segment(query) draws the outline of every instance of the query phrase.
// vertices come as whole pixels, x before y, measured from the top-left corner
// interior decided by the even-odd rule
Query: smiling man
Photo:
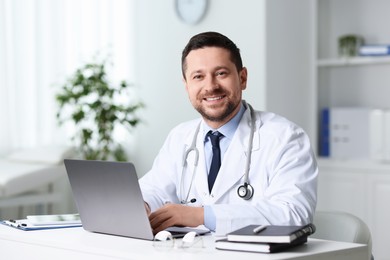
[[[223,234],[250,224],[303,225],[312,221],[317,199],[317,164],[308,137],[302,128],[282,117],[270,112],[256,111],[242,99],[242,92],[246,89],[248,72],[243,65],[239,49],[229,38],[217,32],[205,32],[192,37],[182,52],[182,67],[183,81],[191,103],[202,118],[180,124],[171,131],[155,160],[151,170],[140,179],[140,183],[151,225],[155,233],[172,226],[186,226],[193,227],[204,225],[219,234]]]

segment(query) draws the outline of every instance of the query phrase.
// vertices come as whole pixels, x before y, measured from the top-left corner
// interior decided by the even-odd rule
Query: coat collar
[[[231,190],[233,186],[238,186],[244,180],[241,180],[245,174],[245,163],[247,162],[248,144],[249,144],[251,117],[249,108],[247,109],[242,118],[222,161],[221,168],[215,183],[211,194],[210,195],[210,203],[214,203],[226,193]],[[201,123],[200,129],[197,135],[196,142],[196,146],[199,152],[199,160],[197,170],[194,177],[194,181],[197,191],[206,192],[208,193],[207,176],[207,172],[205,164],[204,155],[203,124]],[[256,113],[256,125],[252,145],[252,152],[260,149],[260,138],[259,131],[261,124],[259,113]],[[194,139],[195,131],[196,125],[190,135],[185,141],[187,148],[190,147]],[[193,165],[193,162],[188,161],[188,165]]]

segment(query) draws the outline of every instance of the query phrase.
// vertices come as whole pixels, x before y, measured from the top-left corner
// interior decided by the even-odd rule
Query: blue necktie
[[[207,134],[207,135],[210,139],[212,146],[212,151],[213,153],[212,160],[208,177],[208,182],[209,192],[211,193],[212,188],[216,179],[219,169],[221,165],[221,155],[219,143],[220,139],[223,135],[217,131],[213,133],[210,130]]]

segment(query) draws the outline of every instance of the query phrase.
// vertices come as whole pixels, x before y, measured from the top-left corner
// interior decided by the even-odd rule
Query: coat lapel
[[[228,148],[224,156],[221,167],[212,191],[212,200],[216,203],[222,196],[234,189],[233,185],[238,187],[239,184],[243,184],[247,159],[247,152],[250,135],[250,126],[251,118],[249,109],[247,109],[239,125],[231,143]],[[256,125],[253,140],[252,151],[257,151],[260,147],[260,141],[259,134],[260,120],[256,120]]]
[[[194,197],[198,197],[199,194],[201,194],[201,197],[204,198],[208,195],[208,187],[207,174],[205,162],[204,147],[203,124],[202,122],[196,140],[196,148],[199,154],[198,163],[195,170],[194,168],[195,160],[195,153],[193,152],[190,153],[187,159],[187,170],[185,174],[189,174],[190,175],[194,174],[193,185],[192,190],[191,188],[191,193]],[[187,149],[191,146],[195,132],[195,131],[187,138],[185,142]],[[188,187],[191,181],[188,179],[186,187]]]

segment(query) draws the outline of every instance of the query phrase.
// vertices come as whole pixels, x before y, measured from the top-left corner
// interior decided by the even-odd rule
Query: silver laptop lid
[[[64,161],[76,205],[79,212],[82,224],[84,229],[89,231],[129,237],[149,240],[153,240],[153,235],[149,220],[147,216],[141,191],[139,186],[138,179],[134,165],[128,162],[119,162],[76,160],[65,159]]]

